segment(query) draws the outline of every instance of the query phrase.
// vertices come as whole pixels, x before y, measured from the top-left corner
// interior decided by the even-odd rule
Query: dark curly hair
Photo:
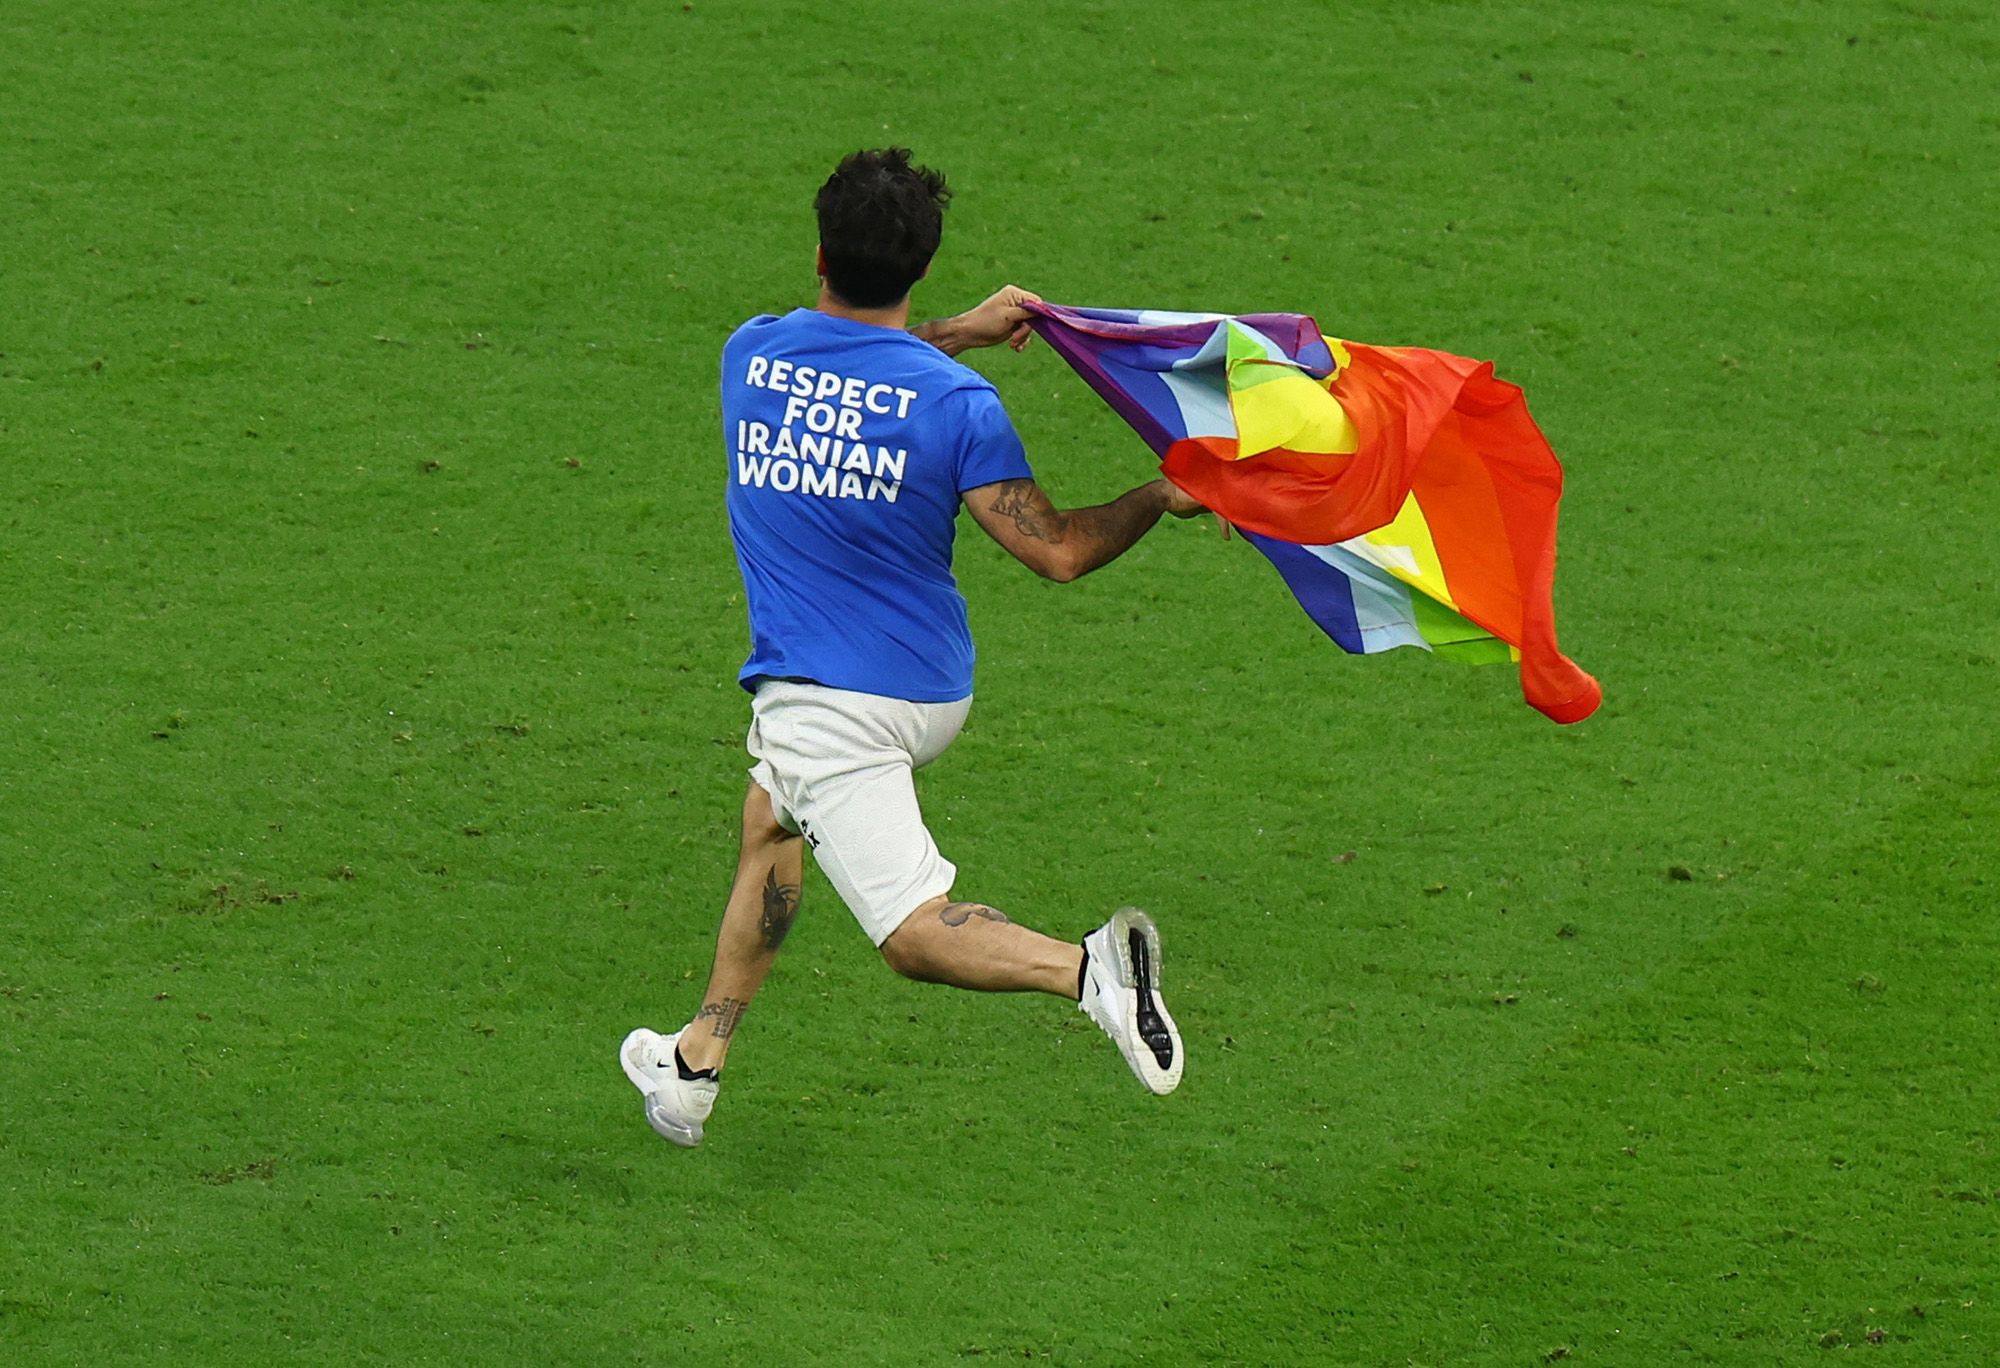
[[[885,307],[899,302],[925,273],[941,239],[943,211],[952,195],[942,173],[912,164],[908,148],[860,150],[845,157],[817,193],[814,203],[825,261],[827,286],[842,302],[857,308]]]

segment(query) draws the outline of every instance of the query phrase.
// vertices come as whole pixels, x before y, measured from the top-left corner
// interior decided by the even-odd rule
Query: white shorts
[[[941,854],[921,818],[912,772],[939,756],[959,733],[971,708],[971,698],[947,703],[912,702],[811,684],[768,679],[757,688],[746,748],[757,760],[749,776],[770,795],[778,823],[806,838],[822,870],[878,948],[923,902],[950,893],[958,871]]]

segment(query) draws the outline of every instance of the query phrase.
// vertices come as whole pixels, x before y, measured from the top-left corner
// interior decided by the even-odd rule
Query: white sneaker
[[[1088,959],[1079,1007],[1112,1039],[1143,1084],[1156,1094],[1172,1093],[1181,1079],[1184,1061],[1181,1037],[1159,994],[1161,960],[1159,934],[1153,921],[1144,911],[1125,907],[1083,941]]]
[[[674,1055],[679,1033],[664,1036],[644,1027],[632,1031],[621,1045],[620,1060],[626,1076],[642,1093],[646,1120],[659,1135],[680,1146],[691,1147],[702,1142],[705,1122],[712,1110],[720,1083],[713,1077],[683,1080]]]

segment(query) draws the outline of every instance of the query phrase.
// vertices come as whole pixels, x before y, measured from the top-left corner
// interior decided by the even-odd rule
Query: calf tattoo
[[[762,906],[760,926],[764,947],[774,952],[782,945],[796,917],[800,899],[799,886],[780,884],[774,866],[767,874],[762,893]]]
[[[715,1002],[704,1003],[695,1015],[695,1021],[708,1020],[712,1022],[711,1033],[715,1039],[727,1039],[732,1033],[747,1008],[749,1003],[726,997]]]
[[[1010,924],[1010,919],[1003,913],[992,907],[974,902],[950,902],[939,910],[939,919],[945,925],[951,927],[963,926],[971,917],[976,916],[988,921],[1001,924]]]

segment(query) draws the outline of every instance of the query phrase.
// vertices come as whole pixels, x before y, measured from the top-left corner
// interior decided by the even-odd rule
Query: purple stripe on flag
[[[1047,342],[1106,403],[1135,430],[1156,455],[1163,456],[1173,441],[1186,434],[1174,432],[1165,422],[1169,415],[1178,423],[1178,409],[1164,383],[1155,379],[1144,399],[1134,393],[1127,379],[1132,373],[1129,367],[1117,366],[1115,375],[1107,366],[1107,352],[1125,349],[1108,347],[1100,340],[1069,328],[1037,329]],[[1203,340],[1215,325],[1209,324],[1202,333]],[[1030,305],[1031,311],[1043,307]]]
[[[1164,347],[1186,346],[1197,349],[1207,341],[1219,321],[1165,324],[1138,322],[1140,310],[1079,309],[1045,304],[1029,304],[1028,310],[1063,324],[1075,332],[1109,343],[1125,342]],[[1270,338],[1285,355],[1317,378],[1331,374],[1334,368],[1332,354],[1314,318],[1300,314],[1279,313],[1242,315],[1235,320]]]

